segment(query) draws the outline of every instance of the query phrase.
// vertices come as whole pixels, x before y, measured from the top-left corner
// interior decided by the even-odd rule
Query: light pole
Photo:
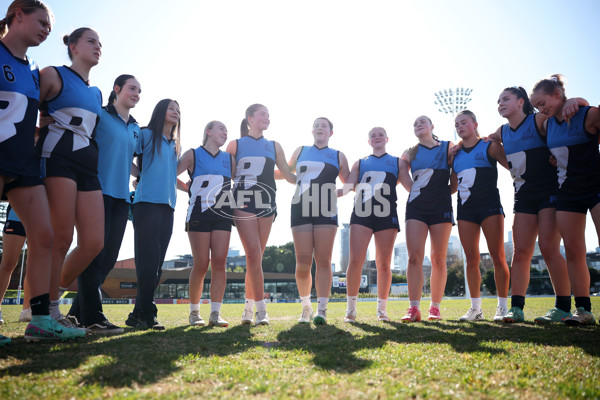
[[[434,93],[435,98],[434,102],[438,107],[438,111],[452,116],[452,121],[453,127],[456,114],[467,108],[467,104],[471,101],[471,94],[474,89],[460,87],[462,88],[451,89],[445,89]],[[467,279],[467,270],[466,257],[461,242],[461,253],[463,265],[465,292],[465,298],[470,298],[470,292]],[[457,132],[454,127],[454,140],[457,141]]]

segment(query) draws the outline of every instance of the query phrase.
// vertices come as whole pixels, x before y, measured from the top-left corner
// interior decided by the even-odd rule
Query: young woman
[[[451,200],[451,189],[449,185],[450,169],[450,158],[449,153],[453,143],[439,140],[433,133],[433,124],[427,116],[419,116],[414,123],[414,132],[418,139],[419,143],[405,152],[401,158],[410,166],[412,177],[412,186],[406,189],[410,192],[406,208],[406,236],[408,255],[407,275],[409,294],[409,308],[406,315],[402,318],[403,323],[421,321],[420,304],[424,281],[423,272],[423,262],[427,237],[429,232],[431,239],[431,257],[432,267],[430,280],[431,294],[431,301],[428,320],[441,320],[440,305],[442,300],[447,279],[446,256],[449,238],[454,221]],[[400,174],[407,174],[408,170],[403,170]],[[404,180],[411,180],[408,176]]]
[[[101,113],[101,91],[96,87],[90,86],[88,80],[91,69],[99,62],[102,47],[97,32],[89,28],[79,28],[63,38],[73,65],[69,67],[46,67],[41,72],[40,97],[41,109],[54,120],[43,128],[37,146],[41,149],[44,180],[49,201],[52,224],[55,236],[52,252],[52,273],[50,282],[51,316],[66,326],[71,324],[59,313],[58,300],[66,289],[89,264],[103,247],[104,229],[104,217],[101,187],[97,176],[98,160],[98,149],[93,133]],[[65,257],[73,239],[73,228],[77,226],[78,238],[76,248]]]
[[[369,131],[368,141],[373,150],[373,154],[354,163],[348,178],[348,185],[356,190],[355,203],[350,222],[350,245],[351,249],[347,274],[347,308],[344,322],[356,323],[356,306],[361,278],[361,272],[371,238],[375,238],[378,297],[377,302],[377,317],[379,321],[390,321],[386,310],[388,297],[391,285],[391,260],[394,244],[397,234],[400,229],[398,220],[396,187],[400,179],[399,170],[407,167],[405,161],[386,153],[386,146],[388,139],[386,131],[380,127],[375,127]],[[402,181],[404,187],[410,187],[410,182]]]
[[[164,99],[159,102],[154,109],[148,126],[142,129],[135,153],[138,155],[138,165],[140,172],[140,178],[135,193],[133,205],[134,246],[137,281],[137,293],[135,306],[126,321],[126,325],[140,329],[165,330],[164,326],[157,321],[157,308],[154,302],[154,292],[158,285],[161,273],[161,269],[172,233],[174,208],[176,201],[177,173],[177,164],[180,151],[180,109],[176,100]]]
[[[457,217],[460,239],[466,256],[467,266],[467,279],[471,296],[471,308],[459,320],[464,321],[478,321],[484,319],[481,304],[480,292],[481,278],[479,267],[480,256],[479,245],[480,229],[483,231],[493,263],[498,297],[498,305],[493,321],[502,321],[508,311],[507,300],[509,285],[509,270],[505,257],[503,237],[504,233],[504,215],[497,187],[497,163],[508,169],[508,164],[502,146],[495,142],[485,142],[479,136],[477,129],[478,125],[475,115],[468,109],[457,114],[455,126],[458,134],[462,140],[462,147],[457,153],[454,159],[451,177],[452,186],[458,185]]]
[[[133,158],[140,132],[139,126],[134,118],[129,114],[139,101],[141,90],[140,84],[133,75],[120,75],[115,81],[106,107],[102,109],[100,121],[96,129],[95,138],[98,145],[98,176],[102,188],[104,208],[104,248],[78,277],[78,292],[68,316],[72,322],[79,323],[93,332],[105,334],[123,333],[123,329],[112,324],[103,313],[102,306],[101,286],[117,259],[126,227],[130,203],[129,184]]]
[[[242,324],[251,324],[253,320],[253,306],[256,305],[255,324],[268,325],[269,321],[264,300],[264,277],[262,269],[262,258],[276,213],[274,169],[275,165],[286,180],[294,184],[297,178],[289,170],[283,150],[279,143],[265,139],[263,134],[270,124],[269,113],[265,105],[253,104],[247,110],[241,124],[241,138],[229,143],[226,151],[234,156],[236,161],[236,170],[234,180],[234,197],[236,201],[236,209],[234,210],[235,222],[246,256],[246,275],[245,279],[246,299],[242,320]]]
[[[49,7],[40,1],[32,0],[16,0],[11,3],[4,18],[0,22],[0,60],[3,66],[3,71],[0,75],[0,98],[6,107],[0,117],[0,123],[5,127],[0,134],[0,193],[10,201],[29,235],[28,255],[26,268],[29,281],[32,313],[32,320],[28,325],[25,332],[25,341],[66,340],[83,336],[84,332],[80,330],[62,327],[49,317],[49,296],[48,283],[50,279],[50,264],[53,236],[46,191],[40,178],[39,158],[34,149],[35,126],[40,95],[39,82],[39,72],[35,63],[27,58],[26,53],[29,47],[38,46],[46,39],[51,30],[53,17]],[[11,340],[2,336],[0,340],[1,344],[8,344]]]
[[[204,129],[203,145],[195,149],[191,149],[184,153],[178,163],[177,171],[178,175],[187,170],[192,181],[187,189],[190,196],[186,225],[193,256],[193,268],[190,274],[189,284],[190,292],[190,312],[189,321],[192,326],[202,326],[207,325],[200,314],[200,303],[205,276],[210,263],[211,269],[211,283],[210,287],[211,311],[208,323],[212,326],[225,327],[229,324],[219,315],[226,285],[226,265],[232,222],[232,210],[227,198],[231,189],[231,178],[235,173],[235,163],[231,155],[220,150],[227,140],[227,130],[224,124],[218,121],[211,121]]]
[[[587,210],[589,209],[597,231],[600,232],[600,155],[598,151],[598,134],[600,130],[600,110],[595,107],[581,107],[570,120],[565,120],[562,113],[566,100],[563,78],[559,75],[554,75],[549,79],[543,79],[536,84],[531,97],[533,105],[548,118],[540,131],[542,135],[547,136],[548,147],[556,159],[558,174],[558,192],[556,210],[556,222],[565,246],[568,273],[575,300],[575,310],[572,316],[565,319],[568,325],[584,325],[595,324],[595,318],[591,312],[590,291],[590,276],[586,261],[585,227]]]
[[[504,89],[498,98],[498,113],[509,121],[490,136],[503,144],[514,182],[514,219],[512,228],[514,248],[511,269],[511,307],[503,321],[507,323],[524,321],[525,298],[530,278],[530,265],[536,239],[539,234],[539,246],[549,271],[556,297],[555,306],[544,315],[534,319],[538,323],[559,322],[570,316],[571,296],[571,289],[565,260],[560,252],[560,242],[561,238],[556,225],[556,195],[558,187],[556,176],[556,169],[549,161],[551,154],[540,132],[548,116],[541,113],[534,114],[534,109],[523,87],[510,87]]]
[[[314,120],[312,133],[314,140],[313,146],[302,146],[295,150],[289,162],[289,168],[297,174],[296,190],[291,207],[291,224],[296,256],[296,280],[302,306],[302,312],[299,323],[310,323],[313,313],[310,298],[312,283],[311,270],[313,255],[316,263],[315,284],[318,300],[318,309],[313,321],[316,324],[325,324],[327,307],[332,280],[331,262],[332,252],[338,224],[335,183],[338,176],[344,184],[349,174],[348,161],[343,153],[328,147],[329,139],[333,134],[333,125],[326,117]]]

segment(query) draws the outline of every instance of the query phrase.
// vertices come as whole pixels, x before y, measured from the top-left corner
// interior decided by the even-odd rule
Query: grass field
[[[326,399],[335,398],[364,399],[389,398],[512,398],[527,399],[550,398],[600,398],[600,326],[573,328],[562,325],[542,326],[534,324],[531,320],[553,306],[552,298],[527,299],[526,324],[504,325],[491,322],[461,323],[456,320],[470,306],[467,300],[445,300],[442,304],[443,322],[406,324],[398,322],[408,306],[407,301],[390,301],[388,307],[392,323],[376,323],[374,302],[363,302],[358,305],[358,324],[352,325],[342,323],[346,303],[330,303],[328,314],[329,324],[324,326],[296,324],[300,311],[300,304],[269,304],[270,326],[250,327],[239,324],[242,305],[223,305],[223,316],[230,321],[230,328],[192,328],[187,325],[188,305],[159,305],[159,319],[168,329],[162,332],[126,330],[122,335],[101,337],[89,335],[76,342],[45,344],[25,343],[22,337],[26,324],[16,322],[20,307],[7,305],[2,308],[6,323],[0,332],[13,338],[13,345],[0,348],[0,399],[133,398],[276,398]],[[122,326],[132,305],[109,305],[105,310],[111,321]],[[494,316],[495,299],[484,299],[483,306],[485,317]],[[600,311],[600,299],[593,298],[593,307]],[[204,304],[201,311],[206,320],[209,310]],[[422,312],[430,305],[425,300]]]

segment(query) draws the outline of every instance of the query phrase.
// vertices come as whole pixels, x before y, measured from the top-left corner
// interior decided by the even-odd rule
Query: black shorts
[[[539,196],[535,198],[529,199],[520,199],[515,197],[514,204],[513,213],[520,213],[537,215],[542,209],[551,208],[557,208],[557,194],[549,194],[547,195]]]
[[[353,211],[350,222],[350,224],[358,224],[366,227],[372,229],[374,233],[380,231],[388,229],[396,229],[400,232],[400,228],[396,209],[394,208],[390,213],[390,215],[383,217],[372,214],[368,216],[364,217],[360,217]]]
[[[504,216],[503,208],[501,207],[489,208],[483,208],[472,210],[468,209],[466,210],[459,208],[458,211],[457,220],[462,220],[474,223],[480,225],[487,218],[494,215],[500,215]]]
[[[97,174],[91,175],[83,171],[77,164],[58,158],[51,158],[42,158],[42,175],[44,178],[53,177],[62,177],[70,179],[76,182],[77,186],[77,191],[84,191],[84,192],[101,190],[101,185],[98,179]]]
[[[3,191],[2,196],[1,195],[2,200],[7,200],[6,194],[11,190],[16,188],[25,187],[31,187],[45,184],[40,176],[20,176],[16,178],[6,176],[6,179]]]
[[[587,214],[587,211],[595,207],[600,201],[600,193],[596,193],[592,194],[587,197],[580,199],[575,200],[559,192],[558,197],[556,208],[557,211],[561,211],[574,212],[578,213]]]
[[[418,220],[424,223],[428,226],[436,225],[442,223],[450,223],[455,226],[454,214],[452,209],[441,212],[433,213],[423,213],[416,210],[411,207],[407,206],[406,210],[405,219],[407,221],[410,219]]]
[[[234,197],[236,204],[236,208],[241,211],[253,214],[257,217],[269,217],[277,214],[276,208],[275,195],[274,193],[269,193],[264,190],[258,190],[252,191],[252,194],[248,196],[241,196],[239,191],[237,189],[234,193]],[[248,191],[240,191],[247,195]]]
[[[310,215],[315,211],[311,207],[307,210],[309,215],[303,215],[303,208],[301,203],[293,203],[291,207],[291,227],[308,224],[315,225],[333,225],[338,226],[338,217],[336,212],[332,212],[333,215],[326,215],[325,216],[321,209],[316,211],[316,215]]]
[[[26,237],[26,234],[25,229],[23,225],[20,221],[8,220],[7,220],[4,226],[3,233],[4,234],[9,234],[21,236]]]
[[[185,227],[186,232],[211,232],[217,230],[232,232],[231,231],[233,220],[231,217],[231,211],[229,208],[225,214],[219,214],[210,208],[203,212],[199,212],[200,208],[195,206],[186,222]]]

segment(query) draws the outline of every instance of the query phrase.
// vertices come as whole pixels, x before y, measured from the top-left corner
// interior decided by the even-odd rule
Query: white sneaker
[[[313,310],[312,307],[308,306],[304,306],[302,309],[302,313],[300,318],[298,320],[299,323],[310,323],[312,319],[313,314]]]
[[[82,327],[75,326],[71,321],[61,314],[60,313],[60,318],[55,320],[57,323],[62,326],[67,328],[78,329],[86,333],[88,333],[90,330],[86,328]]]
[[[508,311],[508,309],[502,306],[497,306],[497,308],[495,316],[493,317],[493,321],[496,322],[503,322],[503,318],[507,315]]]
[[[347,310],[343,322],[348,323],[355,323],[356,321],[356,311],[355,309],[353,310]]]
[[[209,326],[226,327],[228,327],[228,322],[222,318],[221,317],[219,311],[212,311],[209,317]]]
[[[191,311],[189,317],[189,321],[191,326],[204,326],[207,324],[206,323],[201,316],[199,310],[193,310],[195,311]]]
[[[2,317],[2,312],[0,309],[0,325],[3,325],[4,323],[4,321]]]
[[[483,313],[481,309],[477,310],[473,308],[469,308],[469,310],[458,320],[463,321],[479,321],[484,320]]]
[[[595,320],[594,315],[590,312],[586,311],[583,307],[578,307],[580,308],[576,308],[571,317],[565,319],[564,322],[568,325],[572,326],[587,325],[595,325]]]
[[[385,311],[379,310],[381,311],[377,311],[377,318],[379,322],[389,322],[390,320],[390,318],[388,316],[386,311]]]
[[[252,310],[247,310],[245,308],[241,318],[241,324],[252,324],[253,322],[253,315]]]
[[[268,316],[266,310],[264,311],[257,311],[255,315],[255,325],[268,325],[270,324]]]
[[[30,322],[32,318],[32,312],[30,308],[29,308],[21,311],[20,314],[18,321],[19,322]]]
[[[316,325],[323,325],[327,323],[326,316],[326,311],[328,310],[324,309],[326,310],[318,310],[317,314],[313,319],[313,323]]]

